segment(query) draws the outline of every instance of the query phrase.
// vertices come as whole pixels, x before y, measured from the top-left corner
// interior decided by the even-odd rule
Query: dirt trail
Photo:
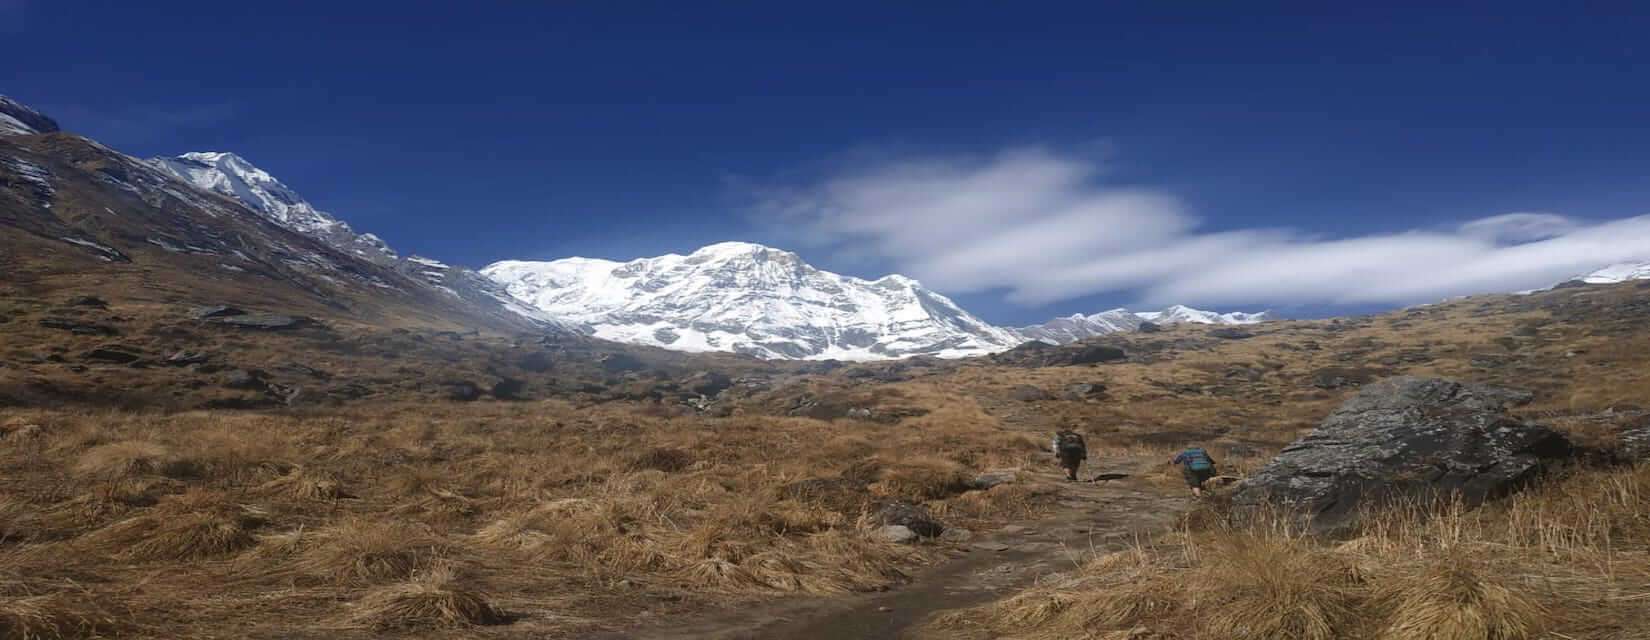
[[[667,627],[637,629],[598,637],[604,640],[780,640],[923,640],[915,628],[936,613],[982,604],[1006,596],[1050,574],[1071,569],[1092,551],[1127,549],[1138,539],[1166,530],[1191,504],[1185,496],[1168,493],[1143,478],[1163,462],[1138,458],[1091,458],[1082,471],[1085,479],[1101,473],[1127,473],[1127,478],[1105,482],[1068,483],[1054,466],[1021,471],[1021,482],[1049,483],[1059,488],[1058,507],[1039,518],[1008,524],[993,531],[977,532],[946,560],[914,576],[911,582],[886,592],[830,598],[800,598],[723,613],[703,620],[675,620]],[[1011,405],[990,408],[1008,430],[1052,433],[1037,414]],[[949,631],[945,638],[959,638]]]

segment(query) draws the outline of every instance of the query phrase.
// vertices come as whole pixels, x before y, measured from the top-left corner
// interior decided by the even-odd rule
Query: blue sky
[[[1487,3],[1474,11],[1247,3],[1218,7],[1165,3],[909,3],[109,2],[0,0],[1,91],[54,115],[67,127],[139,156],[217,149],[239,153],[337,215],[402,249],[477,267],[497,259],[579,255],[627,259],[737,238],[788,246],[819,266],[866,277],[897,270],[922,279],[991,321],[1016,324],[1121,305],[1176,303],[1317,315],[1541,284],[1599,261],[1650,254],[1650,149],[1650,21],[1629,6]]]

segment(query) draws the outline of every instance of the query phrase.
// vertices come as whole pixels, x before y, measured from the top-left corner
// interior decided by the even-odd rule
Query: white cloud
[[[1094,163],[1031,147],[984,158],[906,160],[861,168],[804,185],[761,191],[758,210],[811,242],[878,256],[937,290],[959,293],[1004,290],[1012,301],[1039,305],[1103,292],[1136,291],[1144,304],[1188,303],[1224,305],[1410,303],[1466,294],[1511,291],[1543,286],[1612,262],[1650,257],[1650,216],[1587,223],[1551,213],[1510,213],[1472,220],[1453,228],[1412,229],[1352,237],[1324,237],[1282,228],[1212,232],[1199,230],[1199,222],[1173,195],[1156,190],[1108,186]]]

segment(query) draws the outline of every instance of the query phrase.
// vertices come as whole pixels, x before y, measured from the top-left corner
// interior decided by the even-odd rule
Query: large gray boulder
[[[1553,462],[1571,455],[1570,441],[1549,428],[1520,421],[1506,414],[1507,406],[1530,401],[1529,393],[1438,379],[1398,377],[1368,385],[1341,406],[1309,434],[1282,450],[1281,454],[1240,486],[1233,501],[1241,509],[1269,503],[1301,511],[1320,532],[1354,523],[1361,506],[1397,497],[1457,497],[1469,506],[1518,489]]]

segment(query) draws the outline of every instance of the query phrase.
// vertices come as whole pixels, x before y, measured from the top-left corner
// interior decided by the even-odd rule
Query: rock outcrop
[[[1392,498],[1456,497],[1469,506],[1517,490],[1550,464],[1571,455],[1572,446],[1564,436],[1548,428],[1518,420],[1505,412],[1508,406],[1530,401],[1529,393],[1438,379],[1399,377],[1368,385],[1324,420],[1316,429],[1291,445],[1238,489],[1233,502],[1241,509],[1269,503],[1301,511],[1317,530],[1330,530],[1354,523],[1361,507]]]

